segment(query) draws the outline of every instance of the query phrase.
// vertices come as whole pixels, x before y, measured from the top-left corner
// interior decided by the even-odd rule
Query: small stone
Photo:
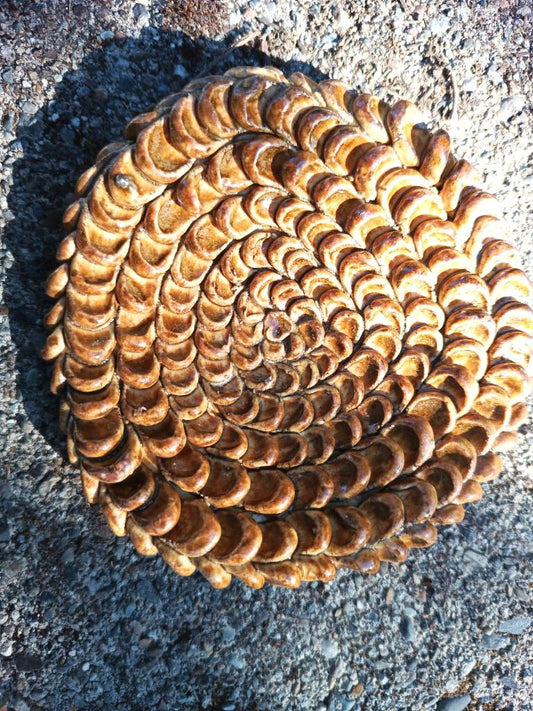
[[[521,95],[514,95],[504,99],[501,103],[498,113],[498,117],[501,121],[506,122],[514,116],[521,113],[525,106],[525,97]]]
[[[400,624],[400,632],[407,641],[412,642],[416,640],[416,632],[412,617],[404,615]]]
[[[173,71],[174,75],[177,76],[181,78],[186,78],[187,76],[187,71],[183,65],[181,64],[176,64]]]
[[[471,567],[486,567],[488,564],[488,558],[482,553],[473,549],[466,549],[463,558],[464,562]]]
[[[276,16],[276,2],[268,2],[261,9],[261,13],[258,19],[267,25],[271,25],[274,23]]]
[[[14,659],[16,667],[18,671],[26,671],[24,672],[35,671],[41,668],[42,665],[41,660],[37,655],[29,654],[17,654]]]
[[[482,640],[482,644],[485,649],[492,650],[497,650],[507,646],[508,642],[508,638],[501,635],[495,634],[484,634]]]
[[[487,76],[492,83],[496,85],[499,85],[503,83],[503,78],[501,72],[500,73],[494,64],[495,63],[491,63],[488,67],[486,71]]]
[[[472,93],[478,90],[478,82],[476,76],[470,76],[463,81],[463,91],[468,93]]]
[[[515,617],[504,621],[500,624],[499,628],[499,632],[501,632],[516,635],[522,634],[525,631],[530,627],[533,621],[533,617]]]
[[[105,40],[109,40],[113,39],[114,35],[114,32],[109,30],[105,30],[100,33],[100,38],[105,41]]]
[[[349,14],[342,6],[339,5],[333,8],[333,13],[336,23],[338,29],[342,31],[347,31],[354,25],[354,21]]]
[[[327,659],[334,659],[339,653],[339,647],[338,642],[330,638],[322,641],[321,648],[322,652]]]
[[[114,180],[118,187],[129,190],[133,189],[133,184],[130,177],[126,175],[118,173],[114,176]]]
[[[463,678],[469,675],[476,665],[476,660],[474,659],[470,659],[465,662],[462,667],[461,670],[460,674],[461,678]]]
[[[232,654],[229,659],[229,663],[236,669],[240,671],[244,669],[246,665],[246,662],[239,656],[235,654]]]
[[[359,682],[354,686],[352,688],[350,692],[350,695],[356,698],[357,697],[361,696],[364,690],[364,688],[363,684]]]
[[[229,626],[226,626],[222,631],[222,637],[225,642],[230,642],[234,640],[236,634],[235,629]]]
[[[133,16],[135,21],[138,25],[143,26],[149,24],[149,14],[147,9],[144,5],[140,3],[136,3],[133,8]]]
[[[60,481],[59,477],[53,475],[46,478],[39,483],[38,490],[39,496],[42,498],[49,494],[56,484]]]
[[[16,121],[16,113],[12,111],[5,114],[2,124],[4,129],[6,133],[10,133],[14,129]]]
[[[128,618],[132,616],[135,611],[136,607],[134,603],[129,603],[126,607],[123,614],[125,618]]]
[[[10,530],[9,525],[7,521],[0,521],[0,543],[5,543],[9,542],[10,538]]]
[[[329,702],[327,707],[327,711],[351,711],[355,704],[355,699],[349,699],[335,691],[330,697]]]
[[[319,44],[320,48],[325,52],[335,47],[339,40],[339,35],[334,33],[330,33],[325,35],[320,39]]]
[[[459,697],[449,698],[443,699],[438,702],[437,707],[437,711],[462,711],[467,708],[472,699],[470,695],[466,694]]]
[[[450,19],[443,15],[439,15],[432,19],[429,24],[429,28],[430,32],[436,35],[443,35],[447,33],[450,27]]]
[[[37,110],[37,108],[34,103],[28,100],[22,103],[21,107],[20,107],[22,112],[27,115],[31,116],[35,114]]]
[[[12,655],[13,649],[13,644],[11,641],[7,641],[0,645],[0,655],[4,657],[9,657]]]

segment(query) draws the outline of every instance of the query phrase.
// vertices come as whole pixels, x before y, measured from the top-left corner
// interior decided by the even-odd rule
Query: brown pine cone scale
[[[226,587],[234,576],[257,589],[268,583],[296,588],[304,581],[331,581],[339,567],[374,574],[383,562],[402,563],[411,549],[434,544],[438,526],[461,522],[465,504],[482,498],[482,485],[499,474],[502,464],[496,452],[511,447],[525,416],[533,350],[531,287],[505,237],[506,229],[497,200],[483,191],[473,166],[454,157],[446,131],[429,131],[416,107],[405,100],[390,106],[369,94],[357,94],[335,80],[316,83],[299,73],[287,78],[277,69],[244,67],[194,81],[127,125],[124,142],[106,146],[78,182],[76,202],[64,213],[67,236],[57,249],[60,266],[48,279],[47,294],[57,300],[44,321],[51,330],[42,356],[54,363],[51,389],[59,395],[71,462],[79,462],[84,493],[91,503],[99,503],[115,535],[129,535],[140,554],[161,556],[180,576],[199,571],[214,587]]]

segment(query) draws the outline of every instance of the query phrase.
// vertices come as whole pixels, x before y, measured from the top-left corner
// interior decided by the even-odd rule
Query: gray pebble
[[[266,24],[269,25],[273,24],[275,18],[276,12],[276,2],[268,2],[262,7],[261,7],[259,19]]]
[[[126,175],[118,173],[114,176],[114,180],[117,185],[121,188],[130,190],[134,187],[130,177]]]
[[[133,15],[134,19],[138,24],[142,25],[149,22],[149,14],[145,6],[140,3],[136,3],[133,8]]]
[[[500,624],[499,628],[499,632],[517,635],[521,634],[530,627],[533,621],[533,617],[515,617],[504,621]]]
[[[525,97],[521,95],[513,95],[502,100],[498,113],[498,117],[501,121],[506,122],[514,116],[521,113],[525,106]]]
[[[342,695],[335,691],[330,697],[329,702],[327,707],[327,711],[351,711],[355,704],[355,699],[350,699]]]
[[[525,18],[530,16],[532,12],[532,8],[527,5],[523,5],[518,8],[518,9],[516,13],[519,17]]]
[[[222,633],[222,637],[225,642],[230,642],[234,640],[236,634],[235,629],[229,626],[227,626],[223,628]]]
[[[468,705],[472,700],[470,695],[466,694],[459,697],[450,698],[442,699],[437,705],[437,711],[462,711],[467,708]]]
[[[465,79],[463,83],[463,91],[471,93],[478,90],[478,82],[476,76],[470,76]]]
[[[412,617],[404,615],[402,618],[400,625],[400,631],[402,635],[407,641],[412,642],[416,640],[416,631],[414,623]]]
[[[0,543],[5,543],[9,542],[10,538],[10,529],[9,525],[7,521],[0,521]]]
[[[482,644],[485,649],[492,650],[497,650],[506,647],[509,642],[508,638],[498,634],[484,634],[482,640]]]
[[[498,86],[503,83],[503,79],[502,74],[498,70],[493,61],[488,67],[486,71],[487,76],[492,83]]]
[[[229,658],[229,663],[236,669],[240,671],[244,669],[246,665],[246,662],[239,656],[235,654],[231,654]]]
[[[486,567],[488,563],[488,558],[482,553],[473,549],[467,549],[464,554],[463,558],[464,562],[468,564],[470,568],[479,567]]]
[[[27,115],[31,116],[35,114],[37,110],[37,108],[34,103],[28,100],[22,103],[21,107],[20,107],[22,112]]]
[[[444,15],[439,15],[432,19],[429,24],[429,29],[431,33],[438,35],[443,35],[447,33],[450,27],[450,20]]]
[[[13,651],[13,643],[10,641],[6,641],[0,645],[0,655],[4,657],[9,657],[12,655]]]
[[[476,665],[476,660],[474,659],[470,659],[465,662],[461,668],[460,675],[463,678],[469,675],[472,671]]]
[[[330,638],[322,640],[321,647],[322,652],[327,659],[334,659],[338,655],[339,651],[339,647],[338,642]]]

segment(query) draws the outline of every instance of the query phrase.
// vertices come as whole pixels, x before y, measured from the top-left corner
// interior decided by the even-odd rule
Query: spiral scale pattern
[[[391,107],[369,94],[357,94],[336,81],[314,82],[300,73],[287,78],[275,68],[235,68],[223,75],[198,79],[128,124],[125,142],[107,146],[77,184],[77,199],[63,217],[68,234],[57,251],[61,265],[49,278],[46,292],[57,301],[45,320],[51,331],[42,355],[54,363],[52,390],[61,394],[61,417],[72,462],[79,462],[85,496],[100,506],[117,536],[128,534],[140,554],[161,556],[180,576],[199,571],[214,587],[226,587],[234,575],[256,589],[267,583],[298,588],[302,581],[331,581],[339,567],[374,574],[383,562],[403,562],[411,548],[434,544],[438,526],[462,521],[464,504],[482,497],[482,484],[498,475],[502,466],[496,451],[511,446],[524,419],[532,357],[533,313],[527,304],[532,290],[513,249],[502,238],[506,231],[496,199],[482,190],[472,165],[453,156],[446,131],[428,131],[416,106],[402,100]]]

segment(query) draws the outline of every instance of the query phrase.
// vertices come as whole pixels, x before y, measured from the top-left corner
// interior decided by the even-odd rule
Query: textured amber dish
[[[101,506],[114,533],[129,536],[140,554],[160,554],[180,576],[199,570],[214,587],[226,587],[234,575],[257,589],[266,583],[296,587],[303,581],[331,581],[339,567],[374,574],[383,562],[402,562],[411,548],[434,544],[439,526],[462,521],[464,504],[482,497],[482,484],[500,473],[499,451],[511,446],[524,419],[532,352],[533,313],[527,305],[532,290],[514,251],[503,239],[506,229],[497,200],[483,191],[472,165],[453,156],[446,131],[428,131],[416,106],[402,100],[391,107],[371,95],[355,93],[336,80],[317,84],[299,73],[287,79],[278,69],[236,68],[223,75],[198,79],[127,125],[125,142],[107,146],[77,184],[77,200],[64,214],[68,234],[59,247],[60,266],[48,280],[47,293],[58,301],[45,319],[52,331],[42,355],[55,363],[51,389],[59,394],[71,462],[79,462],[85,497]]]

